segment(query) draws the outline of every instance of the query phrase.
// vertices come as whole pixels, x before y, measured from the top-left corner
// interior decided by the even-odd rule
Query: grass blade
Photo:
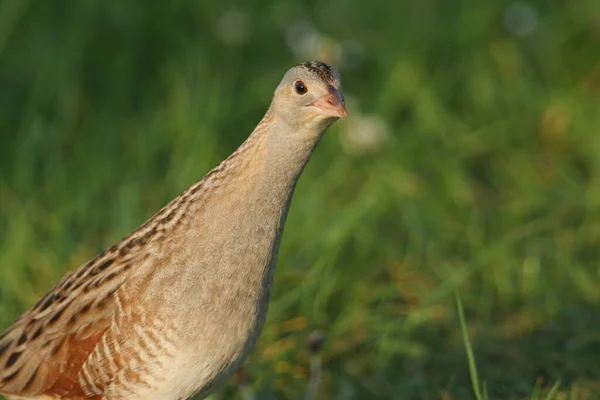
[[[557,381],[553,386],[546,396],[545,399],[546,400],[552,400],[555,398],[561,383],[560,381]]]
[[[464,312],[460,296],[456,292],[456,302],[458,314],[460,322],[463,339],[464,344],[467,355],[470,375],[473,390],[477,400],[484,400],[481,392],[478,374],[475,360],[471,344],[469,340],[466,321],[465,319]]]

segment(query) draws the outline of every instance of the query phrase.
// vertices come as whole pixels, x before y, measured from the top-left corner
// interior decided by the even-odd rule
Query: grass
[[[0,329],[4,328],[68,271],[122,237],[229,154],[248,135],[267,107],[274,87],[289,65],[308,58],[323,58],[340,65],[351,118],[328,131],[300,181],[283,238],[267,323],[257,348],[245,366],[258,399],[303,398],[311,359],[304,342],[313,330],[325,331],[319,399],[594,399],[600,397],[600,316],[600,112],[599,3],[595,0],[513,3],[501,1],[348,2],[273,2],[262,0],[237,5],[212,2],[141,3],[123,0],[63,2],[2,1],[0,10]],[[213,397],[236,398],[238,391],[231,383]]]
[[[480,383],[479,377],[476,364],[475,359],[469,337],[467,325],[465,319],[463,306],[459,296],[457,294],[456,299],[457,307],[463,339],[464,344],[467,356],[470,375],[473,391],[477,400],[488,399],[488,394],[484,383]]]

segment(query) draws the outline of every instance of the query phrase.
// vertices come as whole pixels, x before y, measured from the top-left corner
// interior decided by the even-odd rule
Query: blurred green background
[[[61,276],[128,233],[229,154],[247,137],[268,106],[275,86],[289,66],[308,59],[326,60],[340,67],[351,118],[337,124],[325,136],[300,181],[284,235],[268,319],[258,347],[246,364],[247,379],[259,399],[301,399],[306,388],[310,358],[304,343],[311,332],[318,329],[327,335],[321,354],[324,369],[319,399],[474,399],[454,296],[461,295],[480,380],[490,399],[551,398],[550,387],[561,382],[555,399],[600,399],[600,1],[596,0],[552,0],[523,2],[466,0],[380,1],[211,1],[55,0],[51,1],[1,0],[0,11],[0,331],[57,282]],[[232,382],[213,398],[240,398]]]

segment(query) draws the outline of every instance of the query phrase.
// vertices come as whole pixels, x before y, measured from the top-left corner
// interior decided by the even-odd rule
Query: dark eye
[[[295,85],[295,89],[298,94],[302,95],[306,93],[307,92],[307,88],[303,81],[296,81],[294,85]]]

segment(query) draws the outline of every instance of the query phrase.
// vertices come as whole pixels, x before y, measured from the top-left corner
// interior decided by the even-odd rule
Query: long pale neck
[[[251,297],[268,298],[281,236],[296,183],[323,132],[294,132],[267,113],[265,117],[246,141],[227,159],[188,191],[192,192],[199,185],[197,198],[192,200],[191,223],[196,233],[187,239],[196,240],[203,260],[211,260],[211,264],[195,268],[196,273],[210,279],[220,277],[218,282],[227,282],[228,287],[245,292]],[[210,236],[205,235],[210,231]]]
[[[291,197],[297,181],[310,158],[323,132],[307,128],[296,130],[280,122],[274,121],[264,131],[256,130],[252,136],[257,135],[260,142],[256,154],[248,156],[262,158],[257,189],[260,197],[271,197],[284,203]]]
[[[269,265],[274,264],[282,231],[296,183],[325,129],[293,129],[281,122],[269,111],[247,140],[229,157],[188,190],[187,198],[190,206],[187,211],[193,232],[187,238],[201,242],[203,258],[207,259],[206,252],[213,253],[211,257],[214,261],[209,270],[219,270],[226,274],[263,275]],[[211,232],[211,236],[207,238],[207,232]]]
[[[264,218],[274,217],[277,212],[273,207],[280,208],[285,212],[294,190],[297,181],[319,140],[323,131],[306,128],[295,130],[274,118],[271,113],[267,113],[255,130],[243,144],[226,160],[213,173],[220,177],[224,197],[231,196],[227,200],[240,202],[252,208],[247,210],[253,214],[262,213]]]

